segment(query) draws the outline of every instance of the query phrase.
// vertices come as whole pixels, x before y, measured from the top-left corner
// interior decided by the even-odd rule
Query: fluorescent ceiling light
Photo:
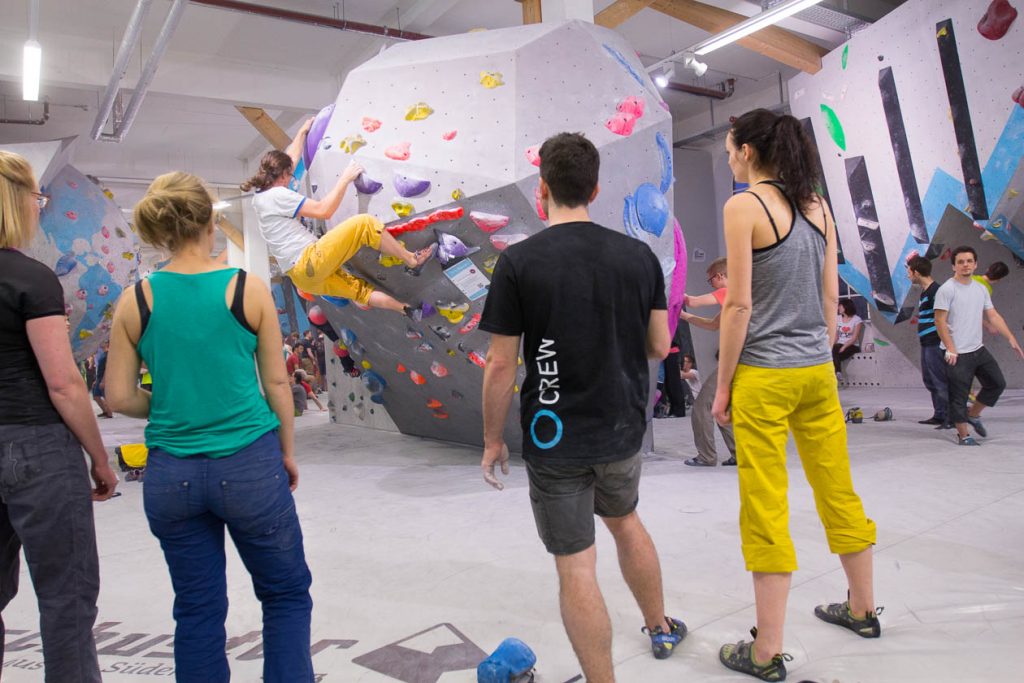
[[[697,55],[702,56],[731,43],[741,39],[761,29],[774,24],[801,11],[819,3],[822,0],[789,0],[760,13],[725,30],[696,45],[692,50]]]
[[[666,88],[669,82],[669,78],[665,70],[661,70],[654,76],[653,80],[657,87],[662,88]]]
[[[24,44],[23,55],[23,99],[29,101],[37,101],[39,97],[39,89],[41,69],[41,46],[36,40],[29,40]]]

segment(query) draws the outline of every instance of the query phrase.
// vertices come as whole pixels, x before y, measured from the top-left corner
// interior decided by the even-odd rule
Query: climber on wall
[[[328,220],[336,212],[349,185],[364,171],[354,160],[342,173],[333,189],[321,200],[308,198],[289,187],[307,134],[312,123],[312,118],[304,123],[285,152],[274,150],[263,155],[257,174],[240,185],[243,191],[255,190],[253,205],[258,217],[259,228],[272,254],[297,287],[311,294],[343,297],[371,307],[398,311],[418,320],[419,311],[374,288],[371,284],[341,269],[364,245],[402,260],[413,275],[434,255],[436,244],[415,252],[409,251],[384,229],[383,222],[370,214],[360,214],[350,217],[334,227],[318,240],[297,220],[301,217]]]

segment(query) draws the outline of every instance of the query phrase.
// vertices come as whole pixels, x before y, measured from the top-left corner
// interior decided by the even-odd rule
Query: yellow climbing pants
[[[316,242],[306,247],[299,260],[287,273],[298,288],[310,294],[344,297],[363,305],[367,304],[374,287],[364,280],[342,270],[341,266],[355,256],[360,249],[365,246],[379,250],[384,226],[380,220],[370,214],[358,214],[335,226]]]
[[[788,476],[786,465],[786,447],[789,433],[793,435],[807,480],[813,490],[818,514],[824,526],[830,550],[838,555],[862,551],[876,543],[876,526],[865,515],[861,501],[852,486],[845,423],[838,396],[833,367],[831,362],[811,367],[779,369],[738,365],[732,386],[731,409],[735,435],[740,493],[740,527],[743,553],[748,571],[774,573],[794,572],[797,568],[796,553],[789,533]]]

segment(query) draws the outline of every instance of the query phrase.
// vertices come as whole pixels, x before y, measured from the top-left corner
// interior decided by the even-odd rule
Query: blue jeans
[[[229,531],[242,560],[251,575],[255,592],[263,607],[264,683],[311,683],[314,678],[310,654],[311,576],[306,564],[301,531],[282,458],[278,434],[275,429],[229,457],[214,459],[198,456],[179,458],[154,447],[149,453],[144,488],[144,506],[151,530],[163,548],[175,594],[174,609],[176,624],[174,647],[176,679],[179,683],[218,683],[230,681],[224,624],[228,607],[225,570],[224,529]]]
[[[946,369],[946,364],[944,358],[944,351],[937,345],[921,347],[921,365],[922,379],[926,389],[930,392],[933,406],[933,417],[943,420],[947,420],[948,412],[948,391]]]

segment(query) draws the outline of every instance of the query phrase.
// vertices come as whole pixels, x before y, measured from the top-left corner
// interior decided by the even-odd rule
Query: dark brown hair
[[[839,299],[839,305],[843,310],[846,315],[851,317],[857,314],[857,311],[855,306],[851,300],[847,298]]]
[[[784,195],[802,211],[817,197],[816,188],[818,179],[816,150],[813,143],[797,119],[789,115],[779,116],[766,109],[757,109],[741,115],[734,123],[730,131],[734,146],[738,148],[745,144],[750,145],[756,152],[755,166],[769,172],[774,172],[782,183]]]
[[[932,263],[928,259],[918,255],[908,260],[907,265],[909,269],[925,277],[930,277],[932,272]]]
[[[292,172],[293,163],[290,156],[280,150],[271,150],[262,156],[258,173],[240,185],[242,191],[247,192],[254,189],[258,192],[264,191],[271,186],[284,175]]]
[[[996,261],[989,266],[985,274],[989,281],[994,282],[1003,278],[1009,274],[1009,269],[1006,263],[1000,261]]]
[[[538,151],[541,159],[540,176],[548,186],[554,203],[567,208],[574,208],[588,205],[598,182],[600,157],[596,148],[582,133],[560,133],[546,140]]]

